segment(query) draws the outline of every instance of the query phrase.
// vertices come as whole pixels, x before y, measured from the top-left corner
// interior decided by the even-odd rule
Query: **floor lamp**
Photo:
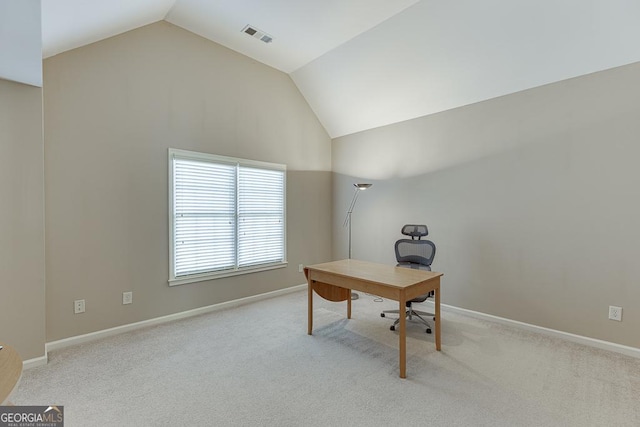
[[[343,226],[348,226],[348,258],[351,259],[351,218],[352,212],[355,206],[358,196],[360,192],[365,190],[372,186],[372,184],[353,184],[355,188],[354,194],[351,203],[347,212]],[[354,300],[359,298],[358,294],[352,291],[351,295],[351,299]]]

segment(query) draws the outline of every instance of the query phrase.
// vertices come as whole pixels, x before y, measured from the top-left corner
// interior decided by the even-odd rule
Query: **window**
[[[174,285],[286,266],[286,226],[285,222],[286,166],[174,149],[169,150],[170,285]]]

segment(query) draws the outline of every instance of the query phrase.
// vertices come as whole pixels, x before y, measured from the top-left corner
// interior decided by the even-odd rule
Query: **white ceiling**
[[[280,70],[288,74],[419,1],[416,0],[192,0],[42,0],[42,21],[43,57],[47,57],[140,27],[163,19]],[[274,37],[274,42],[269,44],[261,43],[241,31],[248,24],[256,27]]]
[[[43,54],[45,58],[163,19],[291,75],[332,138],[445,110],[569,78],[634,62],[640,61],[640,1],[630,0],[321,0],[42,0],[42,24]],[[241,32],[247,23],[273,36],[273,43],[266,44]]]

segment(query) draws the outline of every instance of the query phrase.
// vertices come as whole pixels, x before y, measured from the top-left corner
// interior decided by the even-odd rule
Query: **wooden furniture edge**
[[[0,405],[13,406],[8,400],[21,378],[22,374],[23,362],[17,351],[10,346],[0,343],[1,348],[0,353]]]

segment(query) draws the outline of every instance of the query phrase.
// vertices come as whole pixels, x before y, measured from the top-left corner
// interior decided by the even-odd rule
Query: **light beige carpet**
[[[381,426],[408,425],[459,426],[640,426],[640,360],[618,354],[444,311],[442,352],[436,352],[432,335],[425,334],[422,326],[408,326],[407,380],[398,378],[398,333],[389,331],[390,320],[379,317],[381,309],[397,308],[393,301],[374,302],[374,297],[363,293],[353,305],[353,320],[345,320],[345,304],[329,303],[315,296],[314,336],[306,335],[306,292],[299,292],[232,309],[153,327],[49,353],[49,365],[25,371],[20,385],[12,399],[19,405],[65,405],[66,426]]]

